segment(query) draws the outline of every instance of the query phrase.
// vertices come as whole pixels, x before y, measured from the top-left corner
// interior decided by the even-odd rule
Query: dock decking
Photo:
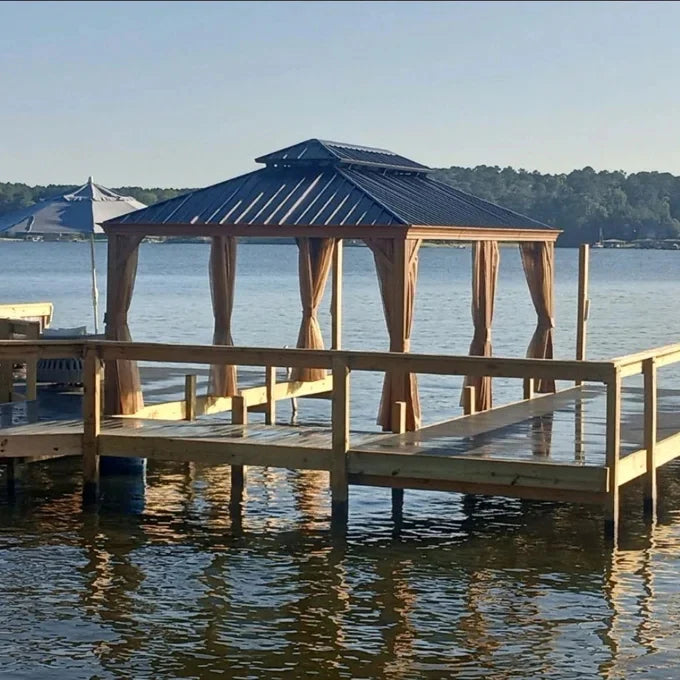
[[[619,486],[644,475],[647,501],[655,500],[655,469],[680,454],[680,390],[657,390],[656,368],[680,360],[680,345],[607,362],[452,357],[356,352],[167,346],[130,343],[91,342],[67,347],[86,356],[85,389],[82,418],[65,421],[47,420],[0,429],[0,459],[14,461],[74,455],[83,457],[85,484],[96,489],[99,456],[138,457],[232,465],[236,494],[243,483],[243,466],[265,466],[329,471],[335,518],[346,518],[348,484],[390,487],[398,501],[401,488],[416,488],[602,504],[607,518],[616,528]],[[332,396],[332,421],[328,424],[297,426],[250,422],[249,412],[262,411],[271,418],[274,402],[290,395],[290,383],[243,389],[241,395],[230,398],[231,422],[215,417],[194,417],[188,405],[183,410],[185,420],[130,417],[100,417],[101,361],[121,358],[192,363],[224,361],[259,366],[303,366],[331,368],[332,373],[315,392]],[[414,432],[353,432],[350,427],[349,388],[351,370],[396,370],[450,375],[476,373],[525,379],[523,401],[450,419]],[[534,395],[531,380],[548,375],[585,383],[549,395]],[[12,352],[59,352],[53,343],[14,343],[0,343],[0,358]],[[622,378],[643,373],[645,388],[621,387]]]

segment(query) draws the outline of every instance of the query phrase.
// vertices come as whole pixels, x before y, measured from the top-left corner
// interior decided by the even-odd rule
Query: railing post
[[[265,424],[270,425],[274,425],[276,421],[276,403],[275,396],[276,374],[276,367],[272,366],[266,366],[266,401]]]
[[[331,497],[331,525],[336,528],[342,527],[346,524],[348,517],[348,482],[347,455],[350,445],[350,371],[346,362],[341,358],[334,358],[332,364],[333,385],[332,402],[332,457],[330,475]]]
[[[469,385],[464,387],[463,396],[463,411],[464,415],[474,415],[476,412],[476,389],[473,385]]]
[[[655,452],[657,440],[657,368],[655,358],[649,358],[643,362],[644,390],[644,446],[646,450],[646,473],[644,479],[644,496],[643,505],[645,518],[652,522],[656,516],[657,488]]]
[[[0,362],[0,403],[7,403],[12,401],[13,389],[13,369],[12,371],[13,362],[11,358]],[[0,340],[11,339],[11,321],[0,318]]]
[[[341,349],[342,337],[342,290],[343,268],[343,239],[336,239],[333,254],[332,285],[332,300],[331,304],[332,322],[332,336],[331,348],[337,350]]]
[[[37,400],[37,359],[28,358],[26,361],[26,367],[25,392],[27,400]],[[37,341],[40,337],[40,322],[35,322],[31,324],[28,334],[29,338]]]
[[[606,539],[615,542],[618,535],[619,507],[619,494],[618,471],[620,451],[621,386],[621,378],[620,369],[616,366],[614,374],[607,383],[606,422],[606,464],[609,472],[608,477],[608,489],[605,507],[604,534]]]
[[[402,401],[393,402],[391,415],[392,431],[396,434],[403,434],[406,430],[406,402]],[[398,523],[402,521],[403,515],[403,511],[404,489],[400,488],[392,488],[391,492],[392,498],[392,517],[394,522]]]
[[[230,505],[232,512],[239,511],[242,505],[245,482],[245,469],[243,465],[231,465],[231,482]],[[239,395],[232,397],[232,424],[236,424],[247,425],[248,419],[248,414],[247,405],[244,397]]]
[[[589,244],[582,244],[579,249],[579,268],[578,291],[576,356],[576,360],[585,360],[586,356],[587,326],[587,322],[589,311],[588,286],[589,272]],[[582,380],[576,380],[575,385],[582,385]]]
[[[101,362],[95,348],[86,348],[85,354],[83,382],[83,504],[91,504],[97,501],[99,485],[99,438],[101,422]]]
[[[534,394],[534,387],[535,383],[534,378],[525,378],[523,382],[523,397],[525,400],[529,400],[533,398]]]
[[[187,374],[185,377],[185,421],[193,421],[196,417],[196,384],[197,380],[195,374]]]

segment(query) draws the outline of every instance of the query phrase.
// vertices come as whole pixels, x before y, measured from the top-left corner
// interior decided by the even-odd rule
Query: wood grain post
[[[95,503],[98,497],[99,483],[99,438],[101,423],[101,362],[95,349],[88,348],[85,353],[83,381],[83,502],[87,505]]]
[[[0,403],[8,403],[12,401],[13,387],[13,369],[12,371],[13,362],[11,358],[0,362]],[[11,339],[11,325],[10,320],[4,319],[0,319],[0,339]]]
[[[621,386],[621,380],[620,369],[616,368],[614,376],[607,382],[606,421],[606,463],[608,470],[608,491],[605,503],[604,535],[608,541],[616,542],[618,534],[619,512],[619,488],[618,471],[620,451]]]
[[[390,351],[403,353],[407,351],[407,322],[408,286],[409,262],[407,255],[407,241],[403,238],[394,238],[394,257],[393,268],[394,284],[392,289],[393,307],[391,316]],[[407,395],[407,373],[402,369],[397,368],[391,371],[392,379],[392,399],[397,402],[406,401]],[[399,425],[391,422],[389,430],[394,431]]]
[[[196,389],[197,379],[195,374],[187,374],[185,377],[185,421],[192,421],[196,419]]]
[[[332,406],[332,458],[330,474],[331,500],[331,527],[341,529],[345,527],[348,519],[348,484],[347,455],[350,445],[350,371],[346,363],[340,358],[334,358],[332,363],[333,381]]]
[[[576,356],[576,360],[585,360],[586,356],[587,334],[587,323],[589,311],[588,286],[589,280],[589,244],[582,244],[579,249],[579,271],[578,288],[577,321]],[[575,385],[582,385],[582,380],[576,380]]]
[[[534,378],[526,378],[523,382],[523,396],[524,400],[529,400],[533,398],[534,394],[534,387],[535,383]]]
[[[242,506],[245,483],[245,467],[242,465],[231,465],[231,483],[230,506],[232,512],[239,511]],[[247,425],[248,419],[248,414],[247,405],[244,397],[240,395],[232,397],[232,424],[236,424]]]
[[[37,359],[29,359],[26,360],[26,374],[25,389],[26,399],[32,401],[37,399]],[[40,322],[33,322],[26,336],[37,341],[40,337]]]
[[[646,450],[646,473],[644,479],[644,492],[643,505],[645,518],[650,521],[654,520],[656,515],[657,493],[657,479],[655,453],[657,438],[657,366],[654,358],[649,358],[643,362],[644,390],[644,446]]]
[[[265,424],[270,425],[274,425],[276,422],[276,401],[275,396],[276,374],[276,367],[272,366],[267,366],[265,369],[266,373],[265,377],[266,389],[266,399]]]
[[[394,434],[403,434],[406,430],[406,403],[402,401],[393,402],[392,408],[391,421],[393,429]],[[403,518],[404,489],[400,488],[394,488],[391,490],[392,502],[392,517],[394,522],[400,523]]]
[[[473,385],[469,385],[464,387],[463,396],[463,411],[464,415],[474,415],[476,412],[476,389]]]
[[[332,325],[332,333],[331,348],[337,350],[341,349],[342,341],[342,296],[343,274],[343,239],[336,239],[333,254],[332,283],[332,299],[331,303]]]

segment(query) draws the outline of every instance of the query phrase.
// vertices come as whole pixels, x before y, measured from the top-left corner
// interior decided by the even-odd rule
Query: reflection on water
[[[662,469],[659,486],[659,522],[652,530],[643,524],[640,488],[624,489],[620,545],[613,554],[602,545],[600,509],[406,490],[401,531],[391,521],[389,489],[352,488],[349,531],[345,540],[330,535],[327,479],[324,473],[248,469],[242,515],[229,515],[230,468],[150,463],[144,483],[129,479],[107,480],[101,512],[81,512],[79,466],[70,460],[36,465],[11,499],[0,483],[0,657],[3,674],[11,678],[391,678],[677,678],[680,641],[680,492],[677,465]],[[600,250],[592,252],[589,355],[608,357],[678,341],[680,320],[673,304],[680,294],[679,254],[669,251]],[[143,246],[130,322],[136,340],[209,343],[213,325],[207,274],[208,246]],[[233,331],[240,345],[289,345],[295,343],[300,319],[296,248],[245,245],[239,248]],[[77,326],[90,319],[88,244],[18,243],[0,247],[1,301],[53,300],[56,326]],[[471,335],[469,250],[422,249],[413,338],[413,351],[466,353]],[[346,348],[385,349],[386,334],[374,267],[368,249],[346,248],[344,329]],[[523,355],[536,323],[516,248],[503,248],[494,321],[494,351],[499,355]],[[573,357],[577,251],[557,250],[557,357]],[[554,457],[565,431],[577,433],[573,456],[592,461],[589,405],[584,417],[536,419],[531,435],[532,442],[551,442]],[[426,423],[459,413],[460,379],[422,375],[420,386]],[[353,378],[353,427],[372,428],[379,399],[380,376],[358,373]],[[522,394],[519,382],[497,380],[493,389],[499,401],[514,401]],[[328,417],[327,402],[303,402],[303,418]],[[680,387],[680,367],[660,371],[660,388]],[[328,295],[321,308],[321,328],[329,330]],[[98,269],[105,273],[105,249],[97,245]]]
[[[81,511],[79,466],[72,460],[34,466],[14,499],[1,498],[0,577],[2,581],[0,652],[10,677],[39,677],[59,671],[64,677],[312,677],[335,678],[538,677],[673,678],[678,645],[680,542],[678,465],[663,469],[660,481],[661,513],[652,529],[642,523],[640,488],[625,489],[622,537],[616,552],[608,552],[601,539],[601,511],[584,507],[406,491],[403,526],[397,533],[387,511],[389,490],[354,489],[348,537],[340,540],[330,533],[326,474],[249,468],[242,519],[235,524],[229,514],[229,467],[150,463],[145,481],[133,478],[107,479],[101,511]]]

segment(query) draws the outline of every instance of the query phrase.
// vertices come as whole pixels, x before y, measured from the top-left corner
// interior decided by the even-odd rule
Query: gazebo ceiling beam
[[[274,237],[287,238],[310,237],[352,239],[375,238],[401,239],[410,238],[427,240],[462,241],[491,241],[517,243],[528,242],[554,242],[562,231],[554,229],[522,229],[504,228],[456,227],[421,225],[358,226],[354,225],[310,225],[302,226],[278,225],[172,223],[158,224],[109,224],[104,227],[108,235],[118,234],[125,235],[181,237],[206,236],[238,236],[260,238],[270,238]]]

